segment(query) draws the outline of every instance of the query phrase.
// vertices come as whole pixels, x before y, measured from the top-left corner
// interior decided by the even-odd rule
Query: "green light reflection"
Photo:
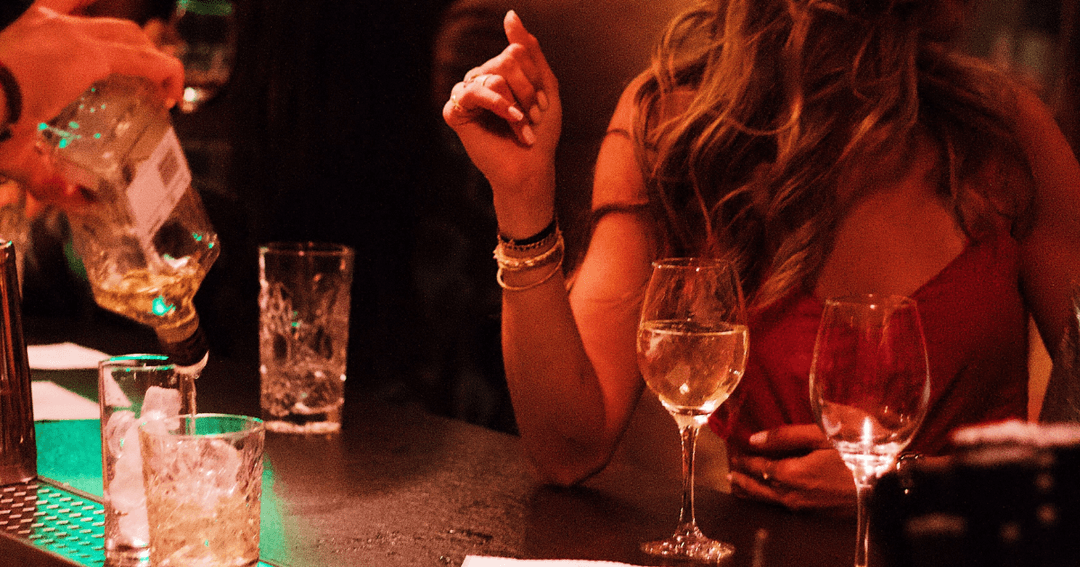
[[[100,421],[92,420],[35,421],[35,431],[38,448],[38,475],[53,480],[100,499],[103,493]],[[275,480],[273,467],[269,458],[264,456],[263,483],[260,516],[260,555],[264,557],[289,557],[291,551],[281,510],[285,507],[274,490]]]
[[[176,310],[176,306],[170,303],[162,296],[157,296],[152,302],[152,314],[159,316],[164,316],[172,313]]]

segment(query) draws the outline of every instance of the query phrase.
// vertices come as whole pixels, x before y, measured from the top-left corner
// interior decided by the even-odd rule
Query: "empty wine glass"
[[[236,53],[238,30],[233,2],[229,0],[177,0],[164,35],[164,47],[168,49],[183,63],[185,71],[185,83],[182,100],[178,102],[178,107],[182,112],[189,113],[194,111],[216,95],[230,78]]]
[[[856,567],[866,567],[869,548],[867,500],[877,479],[895,465],[898,455],[912,440],[927,411],[930,392],[929,371],[924,337],[916,301],[900,296],[862,295],[827,299],[816,340],[810,374],[810,401],[817,422],[853,474],[858,494]]]
[[[746,365],[748,335],[742,294],[737,274],[731,265],[722,261],[694,258],[676,258],[656,262],[645,294],[637,341],[638,362],[645,381],[678,424],[682,444],[683,476],[682,508],[676,533],[669,538],[643,543],[641,549],[648,554],[701,561],[716,562],[734,553],[734,546],[707,538],[696,525],[694,509],[694,458],[697,434],[709,415],[723,403],[739,383]]]

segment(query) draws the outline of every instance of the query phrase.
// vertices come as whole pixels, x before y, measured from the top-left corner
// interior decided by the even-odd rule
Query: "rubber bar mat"
[[[0,535],[6,535],[41,551],[44,557],[50,557],[55,563],[97,567],[104,567],[104,514],[103,505],[93,497],[69,487],[64,487],[46,478],[39,478],[33,481],[0,486]],[[259,567],[275,567],[271,564],[259,561]]]

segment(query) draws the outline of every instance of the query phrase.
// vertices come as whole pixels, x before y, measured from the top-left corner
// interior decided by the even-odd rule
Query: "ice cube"
[[[242,465],[241,453],[230,444],[220,439],[215,439],[208,443],[204,443],[202,447],[200,464],[205,476],[220,493],[228,493],[234,490]]]
[[[205,440],[182,442],[177,446],[176,468],[172,477],[177,483],[177,490],[196,503],[208,510],[217,505],[219,499],[233,494],[237,488],[237,479],[243,465],[239,451],[227,442],[217,439]]]
[[[123,453],[123,449],[127,438],[132,434],[136,437],[135,441],[137,442],[137,429],[132,431],[133,426],[136,425],[134,413],[132,411],[122,410],[114,413],[109,417],[105,426],[104,434],[109,453],[115,457],[119,457]]]
[[[120,532],[130,541],[145,542],[149,543],[149,529],[146,505],[142,505],[134,508],[126,512],[119,515],[117,524]]]
[[[141,417],[147,420],[157,420],[179,415],[181,410],[181,395],[179,390],[154,386],[150,386],[145,394],[141,412]]]
[[[116,510],[125,513],[130,513],[140,508],[145,508],[145,495],[143,485],[142,462],[136,425],[128,433],[125,448],[119,455],[113,466],[112,477],[109,483],[109,498],[111,506]]]

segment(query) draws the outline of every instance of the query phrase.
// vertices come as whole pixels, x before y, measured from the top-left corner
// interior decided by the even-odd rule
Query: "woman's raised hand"
[[[516,14],[510,10],[504,20],[504,28],[509,44],[500,54],[468,72],[462,81],[456,84],[443,108],[444,120],[458,135],[471,159],[492,185],[500,229],[507,237],[520,238],[534,234],[550,222],[554,208],[554,155],[561,128],[561,111],[557,81],[546,60],[535,37],[528,32]]]

